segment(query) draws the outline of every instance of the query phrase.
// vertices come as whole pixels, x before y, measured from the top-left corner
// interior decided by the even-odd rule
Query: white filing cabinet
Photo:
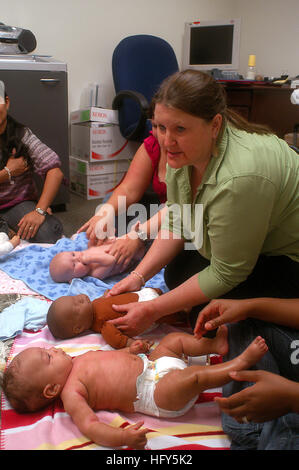
[[[4,83],[11,102],[9,113],[18,121],[28,126],[39,138],[59,155],[62,165],[62,170],[68,182],[69,176],[69,154],[68,121],[67,66],[62,62],[56,60],[49,56],[21,55],[0,55],[0,78]],[[65,204],[69,201],[68,186],[62,185],[52,205],[58,209],[64,209]]]

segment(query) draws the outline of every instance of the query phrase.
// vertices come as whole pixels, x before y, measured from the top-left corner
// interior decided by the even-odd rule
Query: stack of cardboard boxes
[[[118,123],[118,111],[94,107],[84,109],[72,112],[70,117],[71,123],[71,145],[70,168],[70,190],[88,199],[101,199],[113,191],[123,178],[138,147],[137,143],[128,141],[121,135]]]

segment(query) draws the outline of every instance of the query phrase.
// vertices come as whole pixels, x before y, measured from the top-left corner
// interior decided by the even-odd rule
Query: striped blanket
[[[213,396],[221,394],[221,389],[207,391],[202,394],[193,408],[184,416],[169,420],[132,413],[98,411],[97,415],[102,422],[117,427],[124,427],[141,419],[144,420],[144,424],[150,431],[147,435],[148,440],[147,449],[153,450],[212,450],[223,450],[229,448],[229,440],[222,430],[219,408],[213,401]],[[64,410],[60,400],[40,412],[29,414],[18,414],[11,408],[2,392],[1,401],[1,421],[0,450],[47,450],[84,449],[111,450],[106,447],[96,445],[81,434]],[[91,333],[85,336],[62,341],[55,340],[46,326],[36,333],[25,331],[15,339],[8,362],[17,354],[25,348],[34,346],[47,347],[54,346],[61,347],[68,353],[73,356],[81,354],[89,350],[111,349],[104,341],[100,335]],[[172,326],[162,325],[155,329],[148,337],[158,342],[165,334],[175,330]]]

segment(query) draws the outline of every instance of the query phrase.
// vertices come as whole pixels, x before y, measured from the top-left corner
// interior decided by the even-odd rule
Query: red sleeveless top
[[[151,160],[153,171],[152,185],[153,189],[158,196],[161,204],[166,201],[166,186],[165,182],[160,181],[158,174],[158,168],[160,156],[160,147],[157,139],[153,135],[151,131],[150,134],[144,141],[144,145],[147,152]]]

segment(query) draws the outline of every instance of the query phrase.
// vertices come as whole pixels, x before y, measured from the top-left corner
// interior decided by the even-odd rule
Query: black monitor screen
[[[220,26],[204,26],[191,28],[190,39],[190,65],[195,65],[199,64],[203,65],[214,64],[232,64],[232,59],[233,39],[234,25],[222,25]]]

